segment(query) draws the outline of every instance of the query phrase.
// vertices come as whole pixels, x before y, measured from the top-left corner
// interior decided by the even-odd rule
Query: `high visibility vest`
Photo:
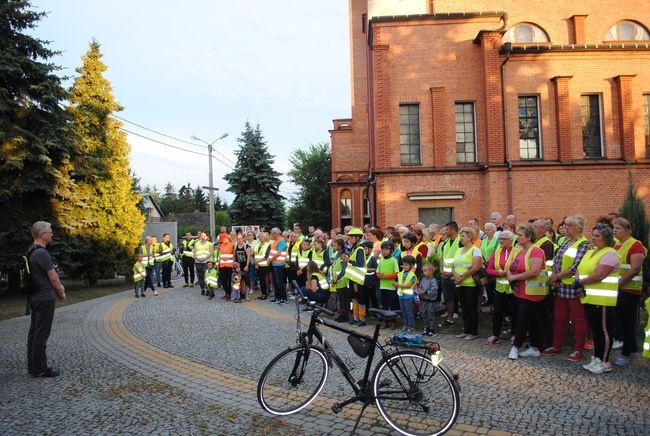
[[[311,259],[310,254],[311,256],[312,250],[313,249],[309,249],[302,252],[299,252],[297,258],[297,262],[298,266],[300,269],[305,268]]]
[[[562,257],[561,270],[566,270],[570,268],[573,264],[577,255],[577,250],[580,244],[588,240],[583,236],[575,242],[568,248],[567,248]],[[563,283],[570,285],[574,282],[573,277],[569,276],[562,279]]]
[[[189,240],[189,241],[186,239],[182,240],[182,256],[188,258],[194,258],[194,254],[192,250],[192,249],[196,243],[196,239],[191,239]]]
[[[329,283],[326,278],[325,275],[320,272],[314,272],[312,275],[312,279],[315,275],[317,278],[319,287],[321,290],[328,291],[330,287]]]
[[[548,285],[549,276],[543,267],[537,277],[532,278],[525,281],[525,293],[528,295],[548,295],[549,292]],[[530,265],[529,258],[531,253],[534,248],[540,248],[533,245],[527,250],[525,254],[524,261],[526,271],[530,271]]]
[[[454,271],[458,274],[463,274],[467,272],[472,266],[473,262],[473,252],[475,248],[473,245],[467,251],[463,253],[463,248],[457,250],[454,256],[453,261],[453,267]],[[461,281],[458,285],[459,286],[475,287],[477,286],[473,278],[470,276]]]
[[[349,257],[350,260],[347,264],[346,269],[344,274],[346,278],[358,284],[363,285],[365,281],[365,276],[366,272],[365,265],[365,253],[362,247],[356,246],[353,250]],[[363,266],[356,266],[360,263]]]
[[[146,270],[144,266],[140,262],[136,262],[133,267],[133,278],[134,282],[138,282],[144,280],[146,277]]]
[[[151,246],[154,259],[154,263],[155,263],[159,262],[160,252],[159,254],[160,243],[155,243],[151,245]]]
[[[543,236],[537,240],[533,245],[535,247],[541,248],[542,245],[547,241],[553,244],[553,252],[554,254],[557,248],[557,247],[548,237],[544,236]],[[552,273],[553,263],[553,258],[549,258],[551,259],[546,259],[545,264],[545,268],[544,270],[546,275],[550,277]]]
[[[171,260],[173,251],[173,246],[171,242],[167,243],[163,242],[159,244],[159,256],[157,261],[160,262],[164,262],[168,260]]]
[[[423,242],[418,242],[420,243],[416,243],[413,247],[413,251],[417,253],[419,253],[419,248],[424,245],[427,245]],[[415,255],[414,257],[416,257]]]
[[[213,289],[217,289],[219,285],[218,280],[218,271],[215,267],[211,269],[207,269],[204,276],[205,278],[205,282],[207,287]]]
[[[618,286],[619,270],[614,270],[606,277],[598,283],[584,285],[585,292],[585,296],[580,299],[583,304],[588,304],[606,306],[616,306],[618,293]],[[579,279],[583,279],[594,272],[602,256],[609,252],[617,253],[612,247],[606,247],[600,250],[594,249],[589,250],[585,255],[578,266],[577,272]]]
[[[400,285],[410,284],[410,288],[404,288],[398,287],[397,292],[399,296],[413,296],[415,287],[417,282],[417,279],[415,275],[412,271],[406,272],[399,272],[397,275],[397,283]]]
[[[312,249],[311,254],[311,260],[315,262],[318,266],[319,270],[323,265],[324,263],[324,259],[325,249],[320,252],[318,252],[314,249]]]
[[[213,260],[215,261],[215,265],[219,265],[220,259],[221,258],[220,249],[214,249],[213,252]]]
[[[399,268],[398,261],[393,257],[391,256],[387,258],[383,258],[378,261],[377,271],[378,273],[387,274],[399,273]],[[395,290],[395,287],[393,285],[394,279],[389,279],[382,278],[380,281],[380,289],[385,290]]]
[[[511,247],[507,258],[504,266],[502,267],[500,262],[502,249],[504,247],[498,246],[494,253],[495,258],[494,262],[494,266],[497,271],[507,271],[516,255],[521,251],[521,247]],[[503,293],[510,294],[514,293],[511,287],[507,277],[496,277],[496,291]]]
[[[645,326],[645,340],[643,343],[643,357],[650,359],[650,316],[648,316],[648,322]],[[650,313],[650,298],[646,298],[645,303],[645,307],[646,313]]]
[[[141,265],[146,266],[153,266],[155,262],[155,258],[153,253],[153,249],[151,245],[148,248],[145,244],[140,247],[140,251],[142,255]]]
[[[300,241],[297,239],[294,245],[292,245],[288,253],[289,257],[289,261],[286,266],[287,268],[291,264],[295,265],[297,266],[299,261],[298,256],[299,258],[300,248]]]
[[[496,249],[499,245],[499,241],[497,237],[493,237],[491,241],[486,238],[481,241],[480,249],[484,260],[487,263],[489,259],[493,252],[494,253]]]
[[[401,252],[400,255],[400,259],[403,259],[404,257],[409,255],[413,257],[417,260],[418,256],[422,257],[421,256],[421,253],[414,248],[416,247],[412,247],[412,248]],[[417,274],[418,273],[417,268],[417,261],[410,270]]]
[[[277,240],[273,241],[271,245],[271,249],[269,253],[269,258],[273,258],[276,254],[279,254],[277,258],[273,261],[276,264],[284,264],[286,261],[287,256],[287,252],[285,251],[278,251],[277,247],[280,241],[283,241],[283,239],[279,239],[281,240]]]
[[[200,263],[207,261],[210,255],[210,251],[211,243],[208,241],[203,242],[197,241],[194,246],[194,252],[196,261]]]
[[[234,261],[234,244],[230,242],[224,242],[220,247],[220,253],[219,268],[232,268]]]
[[[442,251],[443,267],[443,272],[447,273],[451,273],[455,255],[459,248],[460,240],[459,234],[453,241],[449,241],[445,244]]]
[[[627,263],[627,258],[629,250],[634,243],[639,241],[631,237],[620,246],[618,251],[620,263],[620,268],[619,272],[621,276],[631,269],[631,264]],[[643,282],[643,268],[633,277],[631,281],[624,285],[622,289],[641,291]],[[647,251],[644,246],[644,256]]]
[[[332,266],[332,278],[337,280],[342,268],[342,261],[339,256],[335,261]],[[337,289],[345,288],[348,286],[349,282],[348,278],[344,275],[341,279],[336,282],[334,286],[336,290]],[[350,265],[348,263],[346,270]]]
[[[266,252],[271,243],[267,241],[263,243],[259,243],[255,248],[254,251],[254,257],[256,262],[260,267],[264,267],[268,266],[267,258],[266,256]]]

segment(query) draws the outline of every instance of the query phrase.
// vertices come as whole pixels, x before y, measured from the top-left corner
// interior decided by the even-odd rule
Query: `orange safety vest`
[[[234,244],[231,242],[225,241],[227,242],[222,243],[220,247],[220,251],[219,268],[232,268],[234,260]]]

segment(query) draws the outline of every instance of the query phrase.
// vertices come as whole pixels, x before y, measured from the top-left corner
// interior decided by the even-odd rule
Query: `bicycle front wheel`
[[[427,356],[411,351],[401,351],[385,357],[378,365],[373,380],[373,390],[378,410],[387,423],[403,435],[437,435],[447,432],[454,424],[458,416],[460,405],[459,392],[450,371],[442,366],[434,366]]]
[[[325,351],[320,347],[313,346],[309,347],[298,345],[284,351],[274,358],[264,370],[258,382],[257,395],[260,405],[267,411],[275,415],[288,415],[299,411],[308,405],[320,394],[328,375],[329,369],[325,355]]]

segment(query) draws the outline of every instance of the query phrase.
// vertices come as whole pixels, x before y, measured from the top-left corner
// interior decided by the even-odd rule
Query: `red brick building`
[[[352,102],[351,119],[335,119],[332,131],[332,196],[333,226],[368,222],[380,226],[421,221],[443,223],[452,218],[463,224],[473,216],[485,223],[491,211],[516,214],[521,222],[532,217],[552,217],[557,223],[565,214],[584,214],[589,227],[600,214],[618,210],[626,193],[628,167],[640,194],[650,209],[650,2],[638,0],[577,0],[572,2],[499,0],[349,0],[350,21]]]

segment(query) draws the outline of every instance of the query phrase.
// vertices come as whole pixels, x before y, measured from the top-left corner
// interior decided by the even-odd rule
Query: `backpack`
[[[22,257],[22,263],[19,269],[19,288],[22,294],[28,296],[32,295],[35,292],[36,288],[33,282],[29,261],[32,254],[35,250],[43,247],[36,246],[32,246]]]

